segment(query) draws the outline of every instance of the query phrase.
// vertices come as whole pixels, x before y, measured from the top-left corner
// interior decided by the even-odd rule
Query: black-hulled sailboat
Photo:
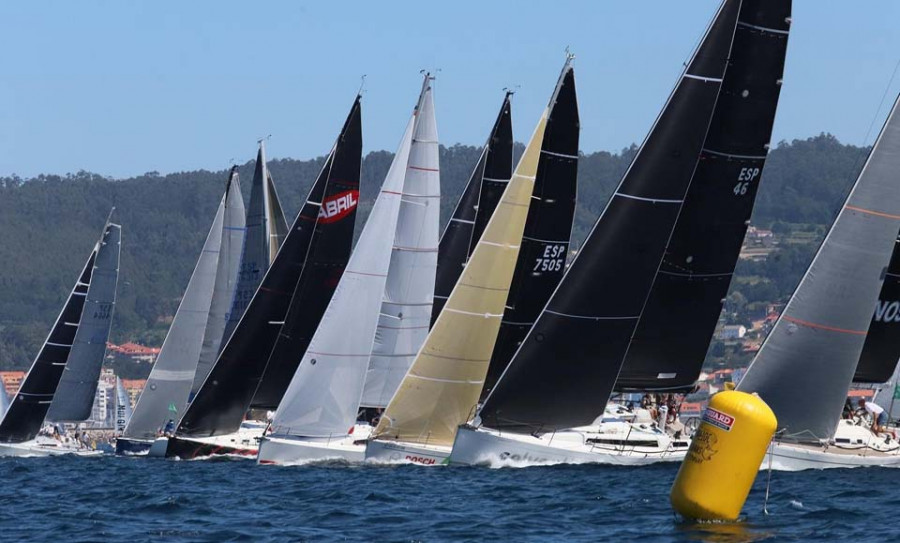
[[[273,262],[212,369],[179,423],[174,436],[169,439],[165,456],[189,459],[217,454],[256,455],[266,421],[244,419],[254,404],[264,407],[276,406],[300,359],[289,356],[275,358],[273,350],[279,341],[292,345],[311,336],[329,302],[349,257],[359,194],[359,182],[362,148],[360,109],[360,97],[357,97],[335,144]],[[272,382],[272,388],[264,388],[267,376],[288,375],[284,383]],[[293,365],[287,372],[278,364]]]
[[[93,372],[93,366],[101,366],[104,355],[113,313],[119,264],[121,227],[108,220],[55,323],[18,391],[0,422],[0,456],[46,456],[64,454],[92,455],[103,453],[89,449],[63,435],[50,431],[42,431],[48,411],[54,403],[55,396],[65,373],[71,367],[80,374]],[[73,401],[71,405],[79,411],[81,402]],[[76,378],[73,384],[80,390],[84,388]]]
[[[693,382],[699,370],[736,260],[767,152],[781,81],[790,18],[790,2],[778,0],[725,0],[651,131],[561,283],[473,421],[459,430],[450,462],[467,464],[513,460],[540,463],[571,462],[646,463],[683,457],[688,440],[673,439],[651,424],[642,427],[619,421],[604,426],[603,414],[620,372],[633,386],[668,387],[676,381]],[[685,338],[671,339],[688,327]]]

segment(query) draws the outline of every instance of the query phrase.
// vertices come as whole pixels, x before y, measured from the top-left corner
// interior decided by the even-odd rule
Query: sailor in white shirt
[[[872,431],[877,435],[882,432],[887,431],[886,427],[888,422],[888,415],[884,408],[873,402],[860,399],[858,403],[860,407],[865,409],[865,411],[871,415],[873,420],[872,427]]]

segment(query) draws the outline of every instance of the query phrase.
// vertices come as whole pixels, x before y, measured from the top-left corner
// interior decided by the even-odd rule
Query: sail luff
[[[497,117],[477,163],[440,238],[431,324],[435,322],[446,301],[497,204],[504,188],[512,174],[513,162],[513,146],[510,97],[512,93],[507,91]]]
[[[701,42],[628,170],[557,288],[481,408],[479,417],[485,426],[526,433],[564,429],[588,424],[602,413],[661,260],[698,161],[726,73],[741,1],[726,0],[720,7]]]
[[[806,273],[737,388],[742,391],[758,393],[775,412],[784,439],[818,442],[830,439],[834,434],[862,349],[883,282],[883,273],[889,262],[900,223],[900,195],[896,185],[896,173],[900,165],[900,121],[897,116],[898,97],[859,176]]]
[[[550,108],[543,112],[526,149],[498,205],[458,281],[413,363],[387,407],[373,434],[376,438],[443,445],[451,445],[458,426],[472,415],[480,393],[506,301],[519,250],[539,160],[541,144]]]
[[[231,186],[231,179],[222,197],[210,229],[171,325],[149,376],[124,431],[126,437],[141,439],[153,439],[169,418],[177,421],[184,412],[198,369],[201,352],[206,342],[205,331],[207,327],[217,276],[226,204],[230,192],[236,188]],[[233,286],[237,270],[235,266],[231,283]],[[199,380],[204,379],[208,368]]]
[[[205,318],[206,325],[202,333],[202,341],[200,354],[195,370],[189,396],[192,399],[210,371],[226,342],[225,331],[233,305],[240,277],[246,230],[246,212],[240,188],[240,182],[237,167],[233,167],[226,186],[224,205],[224,212],[218,244],[209,248],[215,250],[216,266],[213,290]],[[179,410],[175,404],[178,416],[184,413],[183,409]]]
[[[414,122],[410,119],[399,148],[338,286],[275,414],[272,424],[273,433],[315,437],[346,434],[356,418],[381,307],[382,297],[391,261],[393,240],[390,234],[396,230]]]
[[[66,363],[47,416],[47,420],[80,422],[90,418],[115,308],[121,244],[121,229],[119,225],[107,222],[104,235],[101,241],[78,326]]]
[[[440,210],[439,150],[433,100],[433,77],[426,74],[414,117],[414,125],[408,160],[405,168],[401,202],[381,311],[363,394],[362,405],[369,407],[382,407],[386,406],[428,334],[432,310],[437,262]]]
[[[617,390],[692,389],[698,378],[727,294],[753,209],[758,188],[762,180],[780,92],[787,46],[791,3],[744,0],[738,21],[728,69],[708,134],[689,188],[616,382]]]

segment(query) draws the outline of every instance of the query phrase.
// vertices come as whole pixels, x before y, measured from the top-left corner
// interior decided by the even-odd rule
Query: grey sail
[[[79,325],[73,341],[66,365],[46,418],[52,421],[84,421],[90,417],[110,330],[115,303],[119,267],[121,236],[121,226],[107,222],[106,229],[108,233],[101,242],[94,265],[91,282],[87,294]]]
[[[211,345],[205,336],[217,281],[217,268],[229,258],[220,259],[220,249],[223,245],[224,218],[230,199],[233,208],[235,198],[243,209],[236,173],[230,178],[196,265],[159,354],[129,421],[123,430],[127,438],[153,439],[169,419],[178,420],[184,412],[195,377],[202,349]],[[229,272],[231,285],[236,279],[238,258],[234,258],[234,263]],[[225,326],[222,318],[218,340]],[[243,212],[238,216],[243,223]],[[223,292],[218,292],[221,298],[225,297]]]
[[[250,199],[246,214],[246,228],[238,282],[227,318],[223,338],[223,344],[228,339],[243,315],[273,260],[288,229],[279,200],[267,168],[264,142],[260,141],[252,185]],[[203,384],[201,379],[196,385]]]
[[[196,364],[189,397],[193,398],[214,364],[224,342],[225,329],[232,303],[235,298],[245,236],[245,208],[240,189],[240,182],[236,166],[230,173],[224,201],[224,210],[219,244],[210,248],[216,251],[216,260],[215,281],[211,299],[206,309],[205,328],[201,333],[202,343],[199,358]]]
[[[3,415],[9,406],[9,397],[5,388],[1,383],[0,386],[0,418],[1,420]]]
[[[897,117],[898,102],[896,102],[854,186],[814,259],[779,319],[738,386],[738,390],[757,393],[774,409],[783,438],[800,441],[818,441],[830,439],[834,434],[862,349],[900,224],[900,186],[897,173],[900,169],[900,121]]]

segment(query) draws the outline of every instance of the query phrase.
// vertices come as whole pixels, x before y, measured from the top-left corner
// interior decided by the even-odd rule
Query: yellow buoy
[[[776,417],[767,404],[755,394],[729,390],[713,395],[703,415],[701,424],[693,436],[691,445],[672,486],[670,500],[674,509],[684,517],[699,520],[736,520],[748,495],[777,426]]]

